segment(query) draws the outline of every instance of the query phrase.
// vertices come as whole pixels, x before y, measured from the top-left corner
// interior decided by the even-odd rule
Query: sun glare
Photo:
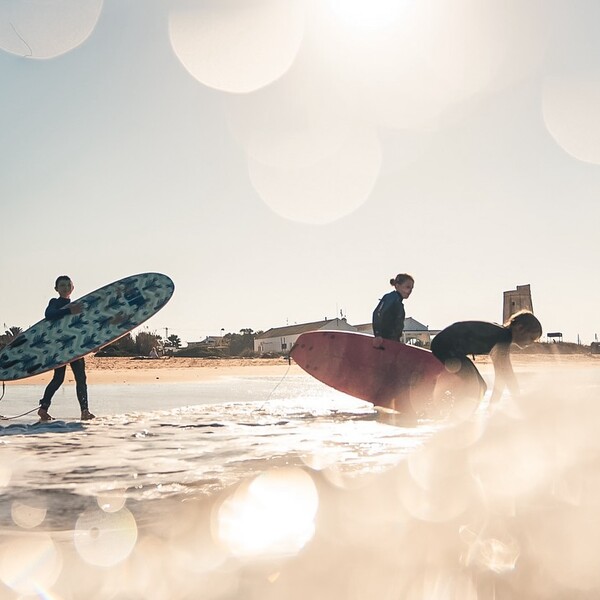
[[[315,529],[314,520],[318,505],[318,495],[312,478],[305,471],[290,468],[273,470],[260,475],[249,484],[242,486],[222,504],[218,512],[217,522],[218,538],[234,556],[282,555],[297,553],[312,537]]]
[[[333,14],[348,25],[354,28],[371,29],[385,27],[389,25],[401,17],[406,7],[406,1],[400,0],[328,0]]]
[[[123,508],[117,512],[108,512],[101,510],[90,509],[79,516],[73,536],[74,544],[81,558],[91,565],[103,567],[113,566],[126,559],[130,554],[136,543],[138,534],[136,520],[127,508]]]

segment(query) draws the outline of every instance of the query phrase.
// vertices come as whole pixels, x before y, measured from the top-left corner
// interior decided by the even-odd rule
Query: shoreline
[[[212,380],[222,377],[251,376],[282,376],[287,373],[299,374],[304,372],[294,363],[289,365],[287,359],[245,359],[241,358],[217,359],[170,357],[154,359],[149,358],[107,357],[85,356],[88,385],[101,384],[180,383],[191,383]],[[46,385],[51,380],[53,371],[49,371],[32,377],[6,382],[9,385]],[[67,369],[65,384],[75,383],[72,370]]]
[[[198,382],[216,379],[222,377],[248,377],[297,375],[306,373],[292,361],[291,366],[286,358],[219,358],[215,359],[172,357],[154,359],[146,358],[112,357],[96,357],[92,355],[85,357],[88,384],[116,384]],[[554,368],[591,368],[600,366],[600,355],[554,355],[542,354],[536,355],[514,354],[511,358],[515,371]],[[52,371],[31,377],[7,382],[7,385],[46,385],[52,377]],[[476,366],[485,371],[492,368],[490,356],[478,356],[475,361]],[[73,383],[74,379],[71,370],[67,369],[65,383]]]

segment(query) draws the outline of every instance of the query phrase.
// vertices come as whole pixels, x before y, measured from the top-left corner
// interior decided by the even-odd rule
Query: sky
[[[58,275],[69,274],[75,284],[74,299],[119,278],[146,271],[167,273],[175,282],[175,294],[167,306],[144,325],[147,330],[178,335],[185,342],[251,327],[254,331],[344,315],[351,324],[367,323],[380,297],[392,289],[388,280],[403,271],[414,275],[415,289],[405,304],[407,315],[436,330],[460,320],[501,321],[503,292],[530,283],[534,310],[546,332],[561,332],[565,341],[589,343],[600,334],[598,261],[600,208],[600,3],[593,0],[115,0],[1,0],[0,7],[0,271],[3,282],[0,325],[27,327],[41,319]]]

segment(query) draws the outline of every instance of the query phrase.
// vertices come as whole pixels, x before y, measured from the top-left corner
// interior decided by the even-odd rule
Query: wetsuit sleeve
[[[402,334],[404,330],[405,316],[405,311],[403,303],[401,301],[396,303],[395,318],[393,335],[393,339],[398,339],[396,340],[401,341]]]
[[[382,337],[382,319],[385,303],[385,297],[381,298],[372,315],[372,324],[373,332],[375,337]]]
[[[391,326],[393,322],[393,316],[390,309],[393,307],[393,299],[388,293],[382,297],[379,303],[373,312],[372,321],[374,335],[377,337],[389,338]]]
[[[51,299],[45,312],[45,317],[51,321],[56,320],[70,314],[69,302],[65,305],[61,305],[56,299]]]

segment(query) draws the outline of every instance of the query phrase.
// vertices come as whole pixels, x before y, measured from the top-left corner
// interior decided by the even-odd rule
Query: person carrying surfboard
[[[394,290],[384,295],[380,300],[372,315],[372,321],[373,331],[375,338],[373,344],[377,347],[381,345],[383,339],[401,341],[404,327],[405,315],[405,309],[403,304],[403,300],[407,299],[411,294],[414,287],[414,278],[410,275],[406,273],[401,273],[389,281],[394,288]]]
[[[445,366],[448,372],[457,374],[466,384],[465,393],[480,400],[486,392],[487,387],[480,373],[467,355],[480,355],[487,354],[491,356],[494,368],[494,385],[490,402],[497,402],[506,386],[513,395],[519,395],[519,388],[510,358],[510,348],[513,343],[520,347],[525,347],[538,340],[542,334],[541,322],[529,311],[524,310],[513,314],[504,326],[489,322],[477,321],[456,322],[438,333],[431,342],[431,351]]]
[[[73,283],[69,276],[61,275],[56,279],[55,289],[60,296],[50,300],[45,312],[45,318],[51,320],[57,320],[69,314],[78,314],[82,312],[82,306],[77,303],[71,303],[70,296],[74,289]],[[81,420],[89,420],[96,417],[89,410],[88,406],[87,387],[84,358],[80,358],[70,363],[76,382],[76,392],[81,411]],[[45,389],[43,397],[40,401],[40,407],[37,413],[41,421],[49,421],[53,419],[48,413],[52,398],[63,382],[66,374],[66,364],[54,370],[53,378]]]

